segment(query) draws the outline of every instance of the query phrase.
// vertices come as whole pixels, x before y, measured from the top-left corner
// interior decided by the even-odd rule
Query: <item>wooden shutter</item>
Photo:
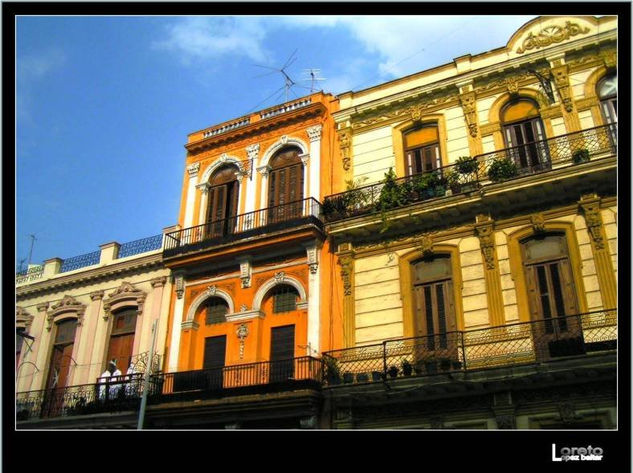
[[[295,340],[294,336],[295,330],[295,325],[287,325],[289,326],[274,327],[271,331],[271,353],[270,357],[271,363],[270,382],[284,381],[294,376],[294,354]]]

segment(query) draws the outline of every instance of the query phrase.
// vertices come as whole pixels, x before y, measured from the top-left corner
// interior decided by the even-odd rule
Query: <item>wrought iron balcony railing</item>
[[[31,419],[61,417],[138,409],[143,388],[143,372],[129,375],[106,378],[102,383],[78,385],[52,389],[24,392],[18,393],[16,397],[16,421],[23,421]]]
[[[376,381],[403,376],[423,376],[449,372],[475,370],[555,360],[565,357],[585,355],[589,353],[615,349],[617,345],[617,312],[613,309],[569,316],[468,331],[460,331],[386,341],[382,343],[327,352],[323,354],[325,372],[324,381],[327,385]]]
[[[436,169],[432,171],[396,179],[386,186],[385,181],[325,197],[323,204],[323,215],[326,222],[332,222],[348,218],[392,209],[414,203],[475,190],[486,185],[561,168],[617,154],[617,124],[611,124],[538,141],[479,155],[473,158],[473,163],[454,164]]]
[[[183,400],[188,398],[233,394],[250,393],[306,386],[320,387],[323,374],[322,363],[321,359],[306,356],[297,358],[244,364],[200,370],[166,373],[154,377],[153,386],[159,389],[152,394],[152,402],[163,401]]]
[[[168,257],[192,251],[198,251],[209,247],[275,231],[294,228],[299,225],[310,223],[322,229],[324,225],[321,221],[321,204],[315,198],[309,198],[275,206],[210,222],[205,224],[172,232],[166,234],[163,256]]]

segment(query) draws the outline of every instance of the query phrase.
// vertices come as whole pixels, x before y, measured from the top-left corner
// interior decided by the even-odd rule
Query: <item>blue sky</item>
[[[54,257],[66,258],[98,250],[98,245],[112,241],[125,242],[157,234],[177,221],[185,154],[186,134],[285,101],[282,74],[258,66],[281,67],[291,56],[296,58],[286,70],[297,84],[289,92],[289,100],[310,93],[306,69],[320,69],[318,88],[334,94],[360,89],[449,62],[463,54],[476,54],[504,46],[512,33],[534,16],[285,16],[151,17],[26,16],[17,18],[16,56],[16,211],[16,265],[28,257],[32,233],[36,238],[32,254],[32,264]]]

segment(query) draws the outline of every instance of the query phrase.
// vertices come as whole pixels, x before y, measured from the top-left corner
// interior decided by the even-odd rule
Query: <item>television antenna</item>
[[[288,93],[291,88],[295,85],[297,85],[295,81],[290,77],[286,71],[286,69],[296,61],[297,57],[295,56],[297,49],[289,56],[289,57],[285,63],[281,68],[277,68],[261,65],[255,64],[255,66],[271,70],[273,72],[266,73],[255,77],[255,78],[269,75],[275,72],[279,72],[282,76],[284,80],[284,84],[283,88],[285,89],[285,101],[288,102]]]
[[[311,83],[310,89],[311,93],[315,91],[314,87],[315,83],[316,82],[320,81],[324,81],[327,79],[325,78],[319,77],[321,70],[319,69],[309,68],[311,69],[304,69],[303,71],[306,78],[302,80],[305,81],[310,81]]]

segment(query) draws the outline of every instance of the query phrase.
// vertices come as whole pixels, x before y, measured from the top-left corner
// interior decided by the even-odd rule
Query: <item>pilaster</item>
[[[477,216],[474,228],[475,235],[479,238],[483,259],[489,317],[489,321],[492,326],[499,326],[505,324],[504,307],[502,293],[501,280],[496,253],[494,237],[494,221],[487,215],[481,214]]]
[[[338,259],[338,263],[341,267],[340,273],[343,284],[343,340],[345,348],[355,346],[355,310],[354,287],[354,258],[355,254],[351,243],[343,243],[339,244],[337,253]]]

